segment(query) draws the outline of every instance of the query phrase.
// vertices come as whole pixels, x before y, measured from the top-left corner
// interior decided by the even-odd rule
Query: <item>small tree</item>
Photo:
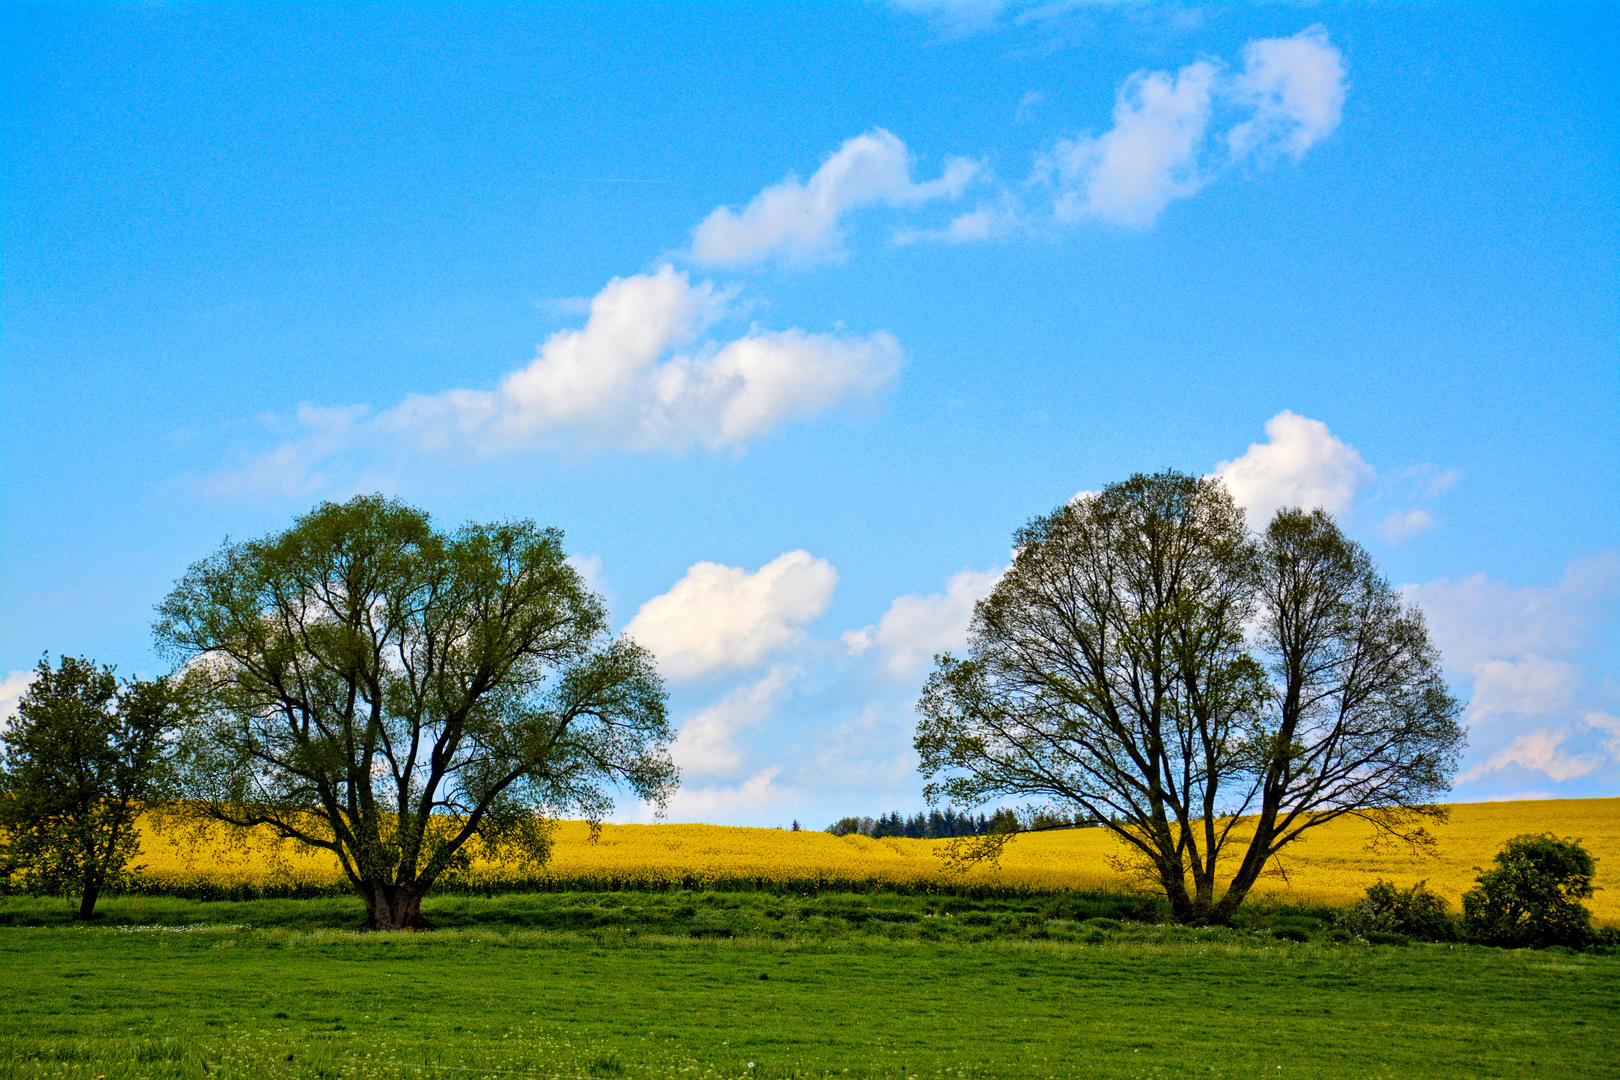
[[[1494,858],[1495,866],[1478,874],[1477,887],[1463,896],[1464,932],[1469,942],[1506,947],[1583,946],[1591,939],[1590,912],[1578,900],[1591,897],[1594,859],[1578,842],[1548,834],[1524,834],[1510,839]]]
[[[1447,914],[1444,900],[1426,887],[1426,882],[1419,882],[1404,890],[1389,882],[1380,880],[1368,888],[1364,899],[1341,914],[1336,920],[1339,926],[1358,935],[1378,933],[1393,934],[1430,941],[1450,941],[1456,938],[1456,930]]]
[[[1323,511],[1283,510],[1255,537],[1220,481],[1168,473],[1136,476],[1035,519],[1016,533],[1014,562],[972,616],[968,657],[941,656],[922,693],[916,741],[930,801],[946,798],[969,806],[1008,796],[1039,800],[1105,823],[1164,892],[1177,919],[1228,921],[1273,856],[1304,833],[1350,814],[1369,822],[1383,835],[1422,845],[1429,839],[1422,823],[1444,815],[1430,800],[1447,789],[1463,735],[1422,617],[1379,575],[1369,556]],[[985,843],[957,845],[970,857],[992,855],[1010,834],[994,832]]]
[[[183,792],[175,811],[199,830],[225,825],[245,837],[253,830],[331,853],[366,906],[370,926],[381,929],[422,927],[421,900],[442,876],[466,865],[474,849],[511,863],[539,866],[549,856],[548,814],[569,810],[597,823],[613,804],[605,787],[621,785],[661,805],[675,785],[664,691],[649,654],[627,639],[609,637],[607,611],[565,559],[560,532],[523,522],[468,526],[449,534],[435,531],[425,513],[378,496],[322,505],[276,536],[228,546],[190,568],[160,609],[156,635],[161,647],[188,666],[206,705],[183,742]]]
[[[55,670],[44,657],[19,705],[14,723],[4,734],[4,764],[0,774],[0,824],[7,836],[6,866],[10,876],[30,891],[78,897],[77,919],[90,920],[100,894],[124,885],[139,868],[129,866],[139,851],[136,822],[145,802],[159,793],[166,773],[165,738],[177,721],[178,707],[168,680],[118,682],[112,667],[99,667],[91,660],[63,656]]]

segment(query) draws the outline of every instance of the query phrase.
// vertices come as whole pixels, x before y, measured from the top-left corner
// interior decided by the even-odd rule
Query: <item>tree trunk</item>
[[[77,921],[90,921],[94,916],[94,907],[99,896],[100,888],[99,884],[87,881],[84,886],[78,910],[74,916]]]
[[[369,928],[377,930],[417,930],[430,928],[421,913],[421,902],[426,890],[412,886],[381,883],[369,884],[362,886],[362,894],[366,904]]]
[[[1185,885],[1183,868],[1179,862],[1161,855],[1158,860],[1158,870],[1161,886],[1171,907],[1172,917],[1178,922],[1188,922],[1195,918],[1194,903],[1188,894]]]
[[[1213,921],[1227,924],[1265,868],[1274,834],[1272,815],[1263,815],[1243,861],[1211,917]]]

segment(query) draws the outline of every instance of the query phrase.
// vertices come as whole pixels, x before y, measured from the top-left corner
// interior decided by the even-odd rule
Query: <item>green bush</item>
[[[1456,929],[1447,913],[1444,900],[1426,888],[1426,882],[1421,881],[1404,890],[1391,883],[1380,880],[1368,888],[1364,899],[1338,916],[1335,921],[1340,928],[1371,941],[1378,935],[1433,941],[1451,941],[1456,939]]]
[[[1593,942],[1589,911],[1577,901],[1592,895],[1593,858],[1578,842],[1548,834],[1514,836],[1494,858],[1495,866],[1476,877],[1477,887],[1463,896],[1465,936],[1472,943],[1514,948],[1560,945],[1581,949]]]

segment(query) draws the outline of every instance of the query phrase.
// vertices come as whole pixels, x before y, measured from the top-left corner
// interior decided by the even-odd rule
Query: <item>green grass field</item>
[[[1202,930],[1049,916],[1033,901],[973,902],[878,896],[789,897],[672,893],[440,899],[429,915],[447,929],[409,936],[354,933],[354,900],[212,904],[141,897],[110,901],[97,926],[71,926],[56,918],[61,901],[0,900],[0,983],[0,1076],[96,1078],[145,1077],[764,1077],[1598,1077],[1620,1072],[1620,958],[1429,945],[1383,946],[1328,941],[1324,923],[1308,912],[1259,912],[1247,928]],[[1277,939],[1271,931],[1302,928],[1306,942]]]

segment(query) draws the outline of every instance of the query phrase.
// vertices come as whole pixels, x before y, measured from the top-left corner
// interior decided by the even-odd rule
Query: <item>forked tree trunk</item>
[[[75,915],[75,919],[81,921],[89,921],[93,918],[94,908],[99,895],[100,889],[99,883],[87,881],[84,886],[78,911]]]
[[[1158,859],[1158,872],[1161,886],[1171,907],[1172,917],[1179,922],[1187,922],[1194,918],[1194,901],[1187,893],[1182,867],[1178,861],[1161,855]]]
[[[408,886],[380,883],[372,884],[368,883],[360,889],[367,908],[369,928],[380,930],[417,930],[430,928],[421,913],[421,903],[426,890]]]
[[[1267,861],[1274,830],[1272,822],[1263,817],[1249,848],[1220,903],[1216,907],[1212,921],[1228,923],[1263,871]]]

